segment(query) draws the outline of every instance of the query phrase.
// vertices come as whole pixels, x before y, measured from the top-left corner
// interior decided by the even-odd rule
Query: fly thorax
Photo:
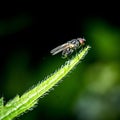
[[[80,44],[80,43],[76,38],[73,42],[75,49],[79,48]]]
[[[79,48],[80,44],[79,40],[75,39],[70,40],[72,41],[68,41],[69,44],[71,48],[75,49]]]
[[[70,42],[69,47],[70,48],[74,48],[74,44],[71,44]]]

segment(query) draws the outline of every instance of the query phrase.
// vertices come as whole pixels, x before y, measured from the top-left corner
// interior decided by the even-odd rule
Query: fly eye
[[[81,39],[79,40],[81,45],[84,45],[85,43],[84,39]]]

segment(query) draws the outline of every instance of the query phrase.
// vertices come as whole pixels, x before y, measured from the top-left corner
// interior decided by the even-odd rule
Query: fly
[[[54,55],[58,54],[58,53],[62,52],[62,57],[65,58],[69,55],[71,54],[76,50],[83,46],[84,46],[86,40],[83,38],[76,38],[78,39],[73,39],[55,48],[50,51],[51,54]]]

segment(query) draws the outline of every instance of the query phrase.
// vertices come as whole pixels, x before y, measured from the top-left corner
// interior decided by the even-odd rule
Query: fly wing
[[[63,44],[55,48],[50,51],[51,54],[54,55],[62,51],[67,48],[68,44],[69,43],[64,43],[66,44]]]

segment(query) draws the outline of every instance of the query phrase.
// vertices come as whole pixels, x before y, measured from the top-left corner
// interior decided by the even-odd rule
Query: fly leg
[[[82,49],[78,51],[81,52],[83,48],[84,47],[80,45],[78,48],[79,50],[80,48]],[[77,49],[75,49],[76,56],[78,57],[79,60],[79,57],[77,53]]]
[[[69,48],[68,48],[64,50],[63,50],[62,54],[62,58],[66,58],[71,54],[73,53],[73,49]]]
[[[70,63],[68,56],[69,58],[69,55],[73,53],[73,49],[68,48],[66,49],[62,52],[62,58],[67,58],[68,62],[69,65],[69,61]]]

